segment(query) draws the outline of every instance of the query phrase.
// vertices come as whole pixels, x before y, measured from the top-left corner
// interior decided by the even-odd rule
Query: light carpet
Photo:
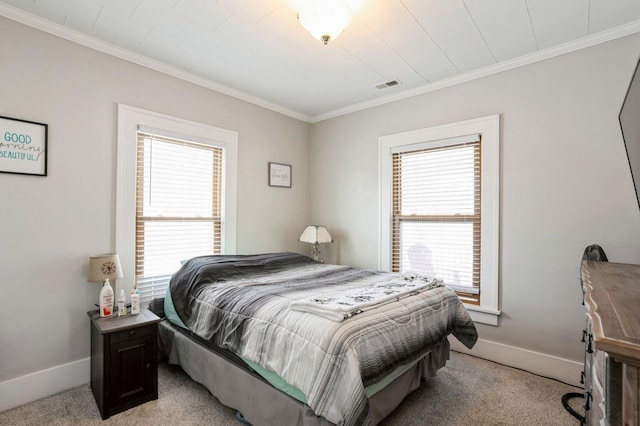
[[[389,417],[382,422],[380,426],[416,426],[433,425],[444,426],[497,425],[576,426],[581,423],[565,410],[561,402],[562,395],[569,392],[583,392],[580,388],[460,353],[452,352],[451,358],[437,376],[425,383],[408,397]],[[141,405],[102,421],[89,384],[83,385],[55,395],[0,413],[0,425],[130,425],[152,424],[159,425],[192,425],[243,426],[235,417],[235,410],[224,406],[202,386],[194,382],[178,367],[160,363],[159,368],[159,399]],[[580,400],[572,400],[571,405],[577,412],[583,413]]]

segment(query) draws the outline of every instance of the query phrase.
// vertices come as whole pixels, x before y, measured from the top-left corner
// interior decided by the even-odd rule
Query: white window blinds
[[[182,261],[198,255],[221,253],[223,217],[223,148],[142,131],[138,131],[137,144],[136,191],[136,229],[135,260],[136,282],[141,295],[141,302],[149,301],[154,297],[163,297],[171,275],[179,268]]]
[[[424,148],[414,146],[392,153],[393,184],[392,197],[392,271],[407,273],[413,272],[441,279],[468,303],[479,303],[480,277],[481,182],[480,141],[479,135],[471,135],[458,140],[445,140],[440,146]]]

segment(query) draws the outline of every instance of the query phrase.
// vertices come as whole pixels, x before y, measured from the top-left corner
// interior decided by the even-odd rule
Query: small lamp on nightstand
[[[99,305],[100,309],[100,317],[107,317],[113,314],[114,293],[109,280],[122,278],[123,276],[118,254],[113,254],[103,254],[90,257],[88,281],[95,282],[103,282],[103,286],[100,295]]]
[[[319,244],[324,243],[332,243],[333,240],[326,227],[321,225],[311,225],[306,227],[299,239],[299,241],[305,242],[313,244],[312,254],[315,261],[318,261],[320,252],[319,248]]]

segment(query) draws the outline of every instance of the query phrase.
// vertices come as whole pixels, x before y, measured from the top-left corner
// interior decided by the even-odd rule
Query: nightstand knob
[[[130,336],[134,336],[136,332],[135,330],[131,330],[129,333]]]
[[[149,369],[151,367],[151,363],[147,363],[146,365],[146,369]]]

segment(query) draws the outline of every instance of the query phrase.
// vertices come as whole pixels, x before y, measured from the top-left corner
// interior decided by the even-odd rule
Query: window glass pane
[[[214,253],[213,223],[209,222],[162,221],[158,222],[151,221],[144,224],[144,252],[143,256],[144,270],[144,276],[153,276],[163,274],[170,274],[179,269],[182,261],[196,256]]]
[[[400,224],[400,238],[401,268],[400,273],[416,273],[443,280],[447,285],[473,288],[473,224],[466,222],[429,222],[407,221]]]
[[[170,143],[146,138],[144,142],[144,195],[143,216],[163,216],[174,217],[178,216],[211,217],[213,206],[213,150],[208,147],[203,149],[196,148],[191,145],[182,145],[175,143]]]
[[[401,163],[400,202],[401,215],[451,215],[458,214],[469,215],[474,213],[475,182],[474,169],[474,146],[465,146],[452,149],[421,151],[413,153],[406,153],[402,155]]]
[[[149,302],[154,298],[159,297],[164,297],[172,274],[166,274],[164,275],[145,277],[139,277],[137,280],[137,285],[140,296],[140,300],[141,304]]]

